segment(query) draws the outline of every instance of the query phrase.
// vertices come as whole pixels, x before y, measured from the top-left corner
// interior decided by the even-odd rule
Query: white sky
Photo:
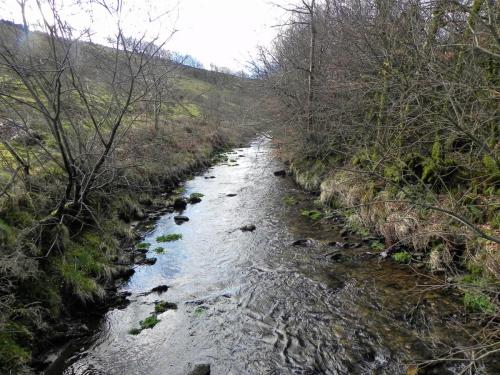
[[[278,29],[271,27],[282,22],[286,12],[274,4],[286,6],[295,0],[124,0],[121,21],[123,28],[131,36],[139,36],[144,32],[150,37],[157,35],[164,39],[175,29],[176,33],[164,47],[169,50],[191,55],[203,63],[207,69],[211,63],[237,71],[244,69],[246,63],[256,50],[257,45],[268,46]],[[77,29],[91,28],[94,40],[99,42],[114,34],[116,19],[103,11],[75,6],[75,0],[56,0],[61,7],[64,18]],[[21,23],[21,17],[16,0],[1,0],[0,9],[0,18]],[[39,19],[35,0],[28,0],[27,18],[29,23]],[[105,0],[112,5],[117,0]]]

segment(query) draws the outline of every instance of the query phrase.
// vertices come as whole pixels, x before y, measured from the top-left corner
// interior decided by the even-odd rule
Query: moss
[[[472,312],[487,313],[493,313],[495,310],[495,305],[491,302],[489,297],[483,293],[477,292],[466,291],[463,298],[464,304],[467,309]]]
[[[404,263],[406,264],[410,262],[411,260],[411,255],[409,252],[403,251],[402,252],[398,252],[394,254],[393,254],[392,258],[397,262],[400,263]]]
[[[155,314],[154,314],[139,322],[141,329],[151,329],[158,324],[161,320],[159,320]]]
[[[177,309],[177,305],[174,303],[169,302],[165,301],[162,301],[155,304],[155,313],[158,314],[159,314],[171,309],[175,310]]]
[[[143,242],[144,243],[139,243],[137,246],[137,248],[142,249],[148,249],[151,245],[151,243]]]
[[[159,247],[158,247],[154,249],[154,252],[158,254],[163,254],[165,250],[163,249],[165,248]]]
[[[195,192],[196,193],[191,193],[189,197],[189,199],[193,199],[200,198],[204,197],[204,194]]]
[[[167,235],[163,235],[156,238],[156,241],[159,242],[169,242],[176,241],[182,239],[182,234],[169,234]]]

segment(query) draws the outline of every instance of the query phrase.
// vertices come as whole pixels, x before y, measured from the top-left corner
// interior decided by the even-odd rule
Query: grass
[[[301,213],[301,215],[305,216],[315,221],[320,220],[323,216],[324,215],[320,212],[316,210],[302,210]]]
[[[163,235],[156,238],[156,241],[159,242],[171,242],[176,241],[182,239],[182,234],[169,234],[167,235]]]
[[[411,255],[409,252],[403,251],[402,252],[398,252],[393,255],[392,257],[396,262],[401,263],[407,264],[408,263],[411,261]]]
[[[137,247],[141,249],[147,249],[152,245],[149,243],[144,242],[137,245]]]

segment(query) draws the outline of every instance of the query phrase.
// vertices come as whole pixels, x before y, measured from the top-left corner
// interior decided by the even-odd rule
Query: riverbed
[[[454,295],[446,295],[434,288],[435,280],[389,260],[381,260],[370,246],[370,242],[352,235],[341,234],[342,227],[330,221],[316,222],[300,214],[301,209],[314,207],[314,197],[300,191],[289,178],[276,177],[273,172],[284,167],[273,157],[271,144],[267,138],[258,138],[249,147],[237,149],[228,154],[229,161],[218,164],[185,183],[185,195],[203,193],[201,202],[188,205],[184,211],[162,215],[145,235],[142,241],[150,244],[147,258],[157,258],[155,265],[140,265],[121,291],[130,293],[128,306],[108,310],[91,336],[77,342],[47,370],[46,374],[135,374],[168,375],[187,374],[200,364],[210,367],[211,374],[405,374],[417,363],[446,353],[453,345],[466,343],[465,334],[453,323],[460,320],[461,308]],[[155,305],[165,300],[178,306],[156,315],[159,323],[136,334],[129,333],[155,312]],[[426,373],[451,374],[459,370],[456,363],[427,367]],[[181,233],[182,239],[170,242],[158,242],[158,236]],[[168,285],[168,290],[162,293],[149,292],[158,285]],[[174,216],[181,214],[189,218],[187,222],[174,221]],[[241,231],[241,226],[255,225],[255,230]],[[334,242],[347,243],[347,248],[335,247]],[[153,250],[159,247],[165,249],[159,254]]]

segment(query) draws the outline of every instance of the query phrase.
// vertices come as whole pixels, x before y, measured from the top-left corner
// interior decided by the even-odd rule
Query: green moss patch
[[[159,242],[171,242],[176,241],[182,239],[182,234],[169,234],[167,235],[163,235],[156,238],[156,241]]]
[[[154,314],[139,322],[141,328],[144,329],[151,329],[157,325],[161,320],[158,319],[156,315],[155,316]]]

